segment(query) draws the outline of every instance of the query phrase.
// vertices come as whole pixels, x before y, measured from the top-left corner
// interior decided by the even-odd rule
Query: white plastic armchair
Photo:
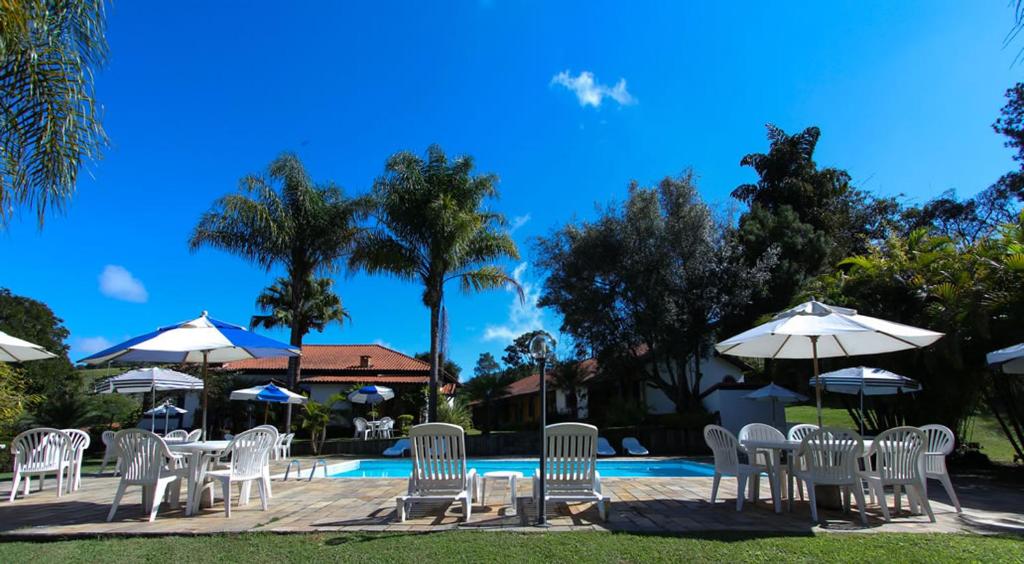
[[[114,470],[115,476],[118,472],[117,464],[118,456],[116,445],[114,438],[116,433],[110,429],[101,433],[101,440],[105,448],[100,470],[100,474],[102,474],[109,463],[113,462],[115,468]]]
[[[55,474],[57,478],[57,496],[61,497],[64,488],[63,477],[70,464],[68,453],[70,448],[70,437],[62,431],[51,428],[36,428],[21,433],[14,438],[11,449],[14,464],[13,477],[9,501],[14,501],[20,480],[24,480],[24,497],[29,495],[31,476],[38,476],[40,480],[40,491],[45,487],[45,475]]]
[[[79,429],[63,429],[69,438],[69,446],[68,451],[69,465],[67,469],[68,473],[68,479],[66,485],[67,492],[75,491],[79,489],[81,481],[81,470],[84,453],[89,447],[91,443],[91,438],[88,433]]]
[[[791,441],[802,441],[805,436],[818,429],[818,426],[813,424],[797,424],[790,428],[787,435],[787,439]],[[800,500],[804,500],[804,495],[803,482],[796,479],[796,484]],[[793,462],[795,469],[804,469],[805,467],[802,460],[797,457]],[[794,477],[790,475],[790,491],[793,491],[793,485]]]
[[[202,430],[197,429],[188,433],[186,439],[187,442],[192,442],[200,440],[202,434]]]
[[[946,457],[953,451],[955,444],[954,434],[948,427],[936,424],[931,424],[920,427],[927,437],[927,444],[924,461],[925,465],[925,478],[939,480],[954,505],[957,512],[962,512],[961,506],[952,484],[946,465]]]
[[[736,511],[741,511],[743,506],[746,487],[749,480],[752,499],[756,502],[759,494],[761,472],[768,469],[756,463],[756,458],[751,456],[740,444],[736,436],[723,427],[715,425],[707,425],[704,429],[704,435],[706,442],[713,452],[715,465],[710,504],[716,503],[717,494],[722,476],[735,476],[737,480],[737,488]],[[740,459],[740,453],[748,457],[750,463],[743,463]]]
[[[184,430],[180,429],[176,429],[167,433],[165,436],[165,440],[180,441],[186,441],[188,438],[188,432]]]
[[[352,419],[355,430],[354,438],[360,438],[364,440],[368,440],[370,432],[368,423],[364,418],[360,417],[356,417]]]
[[[839,486],[846,491],[844,510],[849,511],[849,493],[852,492],[856,498],[861,521],[866,527],[867,521],[864,495],[859,467],[860,461],[864,454],[863,440],[859,434],[842,428],[822,428],[811,431],[804,437],[797,454],[798,459],[802,460],[803,467],[794,469],[798,479],[806,482],[810,504],[812,521],[819,522],[814,488],[818,485],[832,485]]]
[[[891,519],[885,496],[885,486],[891,486],[894,494],[895,512],[900,510],[900,489],[906,490],[912,504],[921,504],[932,523],[936,521],[926,494],[924,466],[924,455],[927,445],[927,434],[920,429],[908,426],[892,428],[881,433],[874,440],[867,456],[875,457],[870,469],[861,473],[881,505],[886,522]]]
[[[236,483],[243,484],[256,483],[261,499],[261,509],[267,511],[269,498],[267,463],[271,451],[277,440],[277,431],[265,428],[255,428],[236,435],[226,448],[223,454],[231,456],[226,468],[209,471],[205,476],[213,480],[220,482],[226,517],[231,517],[231,486]],[[240,500],[244,503],[246,496],[244,492],[240,495]],[[215,457],[207,454],[207,461]]]
[[[290,457],[290,447],[295,435],[294,433],[280,434],[274,448],[273,457],[276,460]]]
[[[413,464],[406,495],[396,498],[398,520],[403,523],[414,501],[439,501],[460,502],[463,507],[464,521],[469,522],[471,515],[471,508],[477,486],[476,469],[467,469],[464,431],[460,426],[444,423],[430,423],[414,426],[410,431],[410,436]]]
[[[391,438],[393,433],[394,420],[389,417],[386,417],[381,420],[378,430],[378,438]]]
[[[765,441],[773,441],[777,442],[786,440],[786,436],[779,430],[769,425],[761,423],[750,423],[741,428],[737,438],[741,443],[746,440]],[[755,455],[756,455],[758,464],[767,464],[772,461],[771,456],[771,451],[763,450],[756,450]]]
[[[112,505],[107,517],[108,522],[113,520],[127,487],[138,486],[142,489],[142,500],[144,509],[148,514],[148,521],[153,522],[165,493],[169,494],[169,502],[174,509],[179,504],[182,481],[187,478],[187,470],[181,462],[181,457],[171,452],[162,438],[149,431],[138,429],[126,429],[115,434],[114,440],[120,454],[119,465],[121,477]]]
[[[560,423],[547,426],[545,431],[546,441],[544,446],[545,468],[545,492],[540,491],[540,475],[539,468],[535,473],[533,483],[533,498],[538,511],[546,511],[547,502],[592,502],[596,504],[601,521],[606,521],[610,498],[602,493],[601,479],[597,469],[597,453],[598,431],[596,426],[580,423]]]

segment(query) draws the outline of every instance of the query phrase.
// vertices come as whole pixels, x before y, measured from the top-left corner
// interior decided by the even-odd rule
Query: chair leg
[[[736,510],[737,512],[742,511],[743,504],[745,496],[746,490],[745,485],[746,487],[747,476],[744,474],[738,474],[737,477],[737,493]]]
[[[601,500],[597,502],[599,516],[602,522],[607,522],[607,509],[605,500]]]
[[[59,498],[63,496],[65,484],[64,481],[64,476],[65,472],[63,468],[59,469],[58,470],[56,478],[57,484],[57,497]]]
[[[862,524],[866,527],[868,526],[865,499],[863,488],[859,480],[854,489],[854,496],[856,500],[858,510]]]
[[[12,481],[12,485],[9,498],[9,502],[13,502],[15,500],[19,483],[22,478],[20,472],[16,469],[13,475]]]
[[[752,501],[756,504],[759,500],[760,486],[760,472],[753,474],[751,481],[750,479],[751,497]]]
[[[872,488],[875,492],[885,520],[887,522],[891,522],[891,515],[887,503],[884,485],[880,484],[875,484]]]
[[[942,475],[939,479],[941,484],[952,501],[957,513],[962,512],[961,506],[950,479],[948,473]]]
[[[920,499],[920,502],[929,518],[930,522],[934,523],[936,520],[929,501],[925,492],[924,479],[922,478],[920,483],[910,487],[915,489],[917,494]]]
[[[472,504],[468,491],[466,496],[463,500],[464,522],[469,522],[471,515],[471,508]]]
[[[231,513],[231,482],[228,480],[224,480],[222,483],[222,494],[224,499],[225,511],[225,517],[230,519]]]
[[[269,465],[264,467],[263,474],[263,480],[265,485],[265,489],[268,499],[272,499],[272,493],[270,473]]]
[[[260,497],[261,503],[261,511],[267,511],[269,506],[268,501],[268,493],[267,489],[266,484],[262,479],[256,481]]]
[[[111,522],[117,510],[122,499],[127,486],[123,479],[119,484],[113,500],[112,505],[107,517],[107,522]]]
[[[396,510],[399,523],[405,522],[406,518],[406,505],[404,500],[398,499],[396,502]]]
[[[710,501],[712,505],[716,502],[716,498],[722,476],[717,471],[714,475]]]
[[[150,523],[154,521],[160,506],[167,484],[165,481],[159,481],[153,486],[152,501],[152,505],[149,514],[148,520]]]
[[[810,507],[811,512],[812,522],[816,523],[819,522],[817,508],[815,491],[815,487],[813,482],[808,481],[806,485],[807,487],[807,493],[809,501]]]
[[[251,481],[246,481],[241,484],[241,486],[238,506],[243,506],[248,505],[249,500],[251,491]]]
[[[170,484],[169,493],[170,498],[168,501],[171,508],[176,509],[180,507],[180,496],[182,481],[180,477]]]
[[[902,485],[893,485],[894,497],[894,514],[898,516],[901,510],[902,505],[901,500],[901,495]]]

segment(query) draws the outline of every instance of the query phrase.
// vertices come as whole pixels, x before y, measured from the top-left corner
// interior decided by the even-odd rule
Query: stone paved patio
[[[315,478],[312,482],[275,479],[269,511],[260,511],[258,499],[243,507],[232,507],[232,518],[225,518],[220,502],[191,518],[165,505],[153,524],[144,520],[138,489],[130,490],[113,523],[105,522],[118,478],[84,475],[81,490],[58,499],[54,493],[55,480],[48,480],[47,490],[7,503],[10,481],[0,483],[0,534],[6,537],[201,534],[250,531],[285,532],[344,531],[435,531],[456,528],[538,531],[529,525],[536,519],[528,479],[519,482],[519,511],[512,516],[507,505],[507,491],[501,483],[488,486],[486,503],[473,506],[471,522],[462,524],[461,506],[416,504],[406,523],[396,522],[395,497],[405,492],[404,479],[335,479]],[[741,513],[735,511],[735,482],[723,480],[718,503],[709,505],[711,478],[605,478],[603,487],[612,500],[608,523],[601,523],[592,504],[559,504],[549,511],[550,530],[604,530],[661,533],[685,533],[726,530],[768,534],[807,534],[820,531],[951,532],[977,530],[952,510],[939,486],[928,488],[938,522],[930,523],[926,517],[903,512],[890,523],[883,522],[878,506],[869,506],[869,528],[862,527],[856,512],[823,511],[824,525],[812,526],[807,502],[795,502],[793,512],[773,513],[765,480],[760,503],[746,505]],[[1024,520],[1024,494],[1019,489],[972,482],[957,484],[965,511],[976,520]]]

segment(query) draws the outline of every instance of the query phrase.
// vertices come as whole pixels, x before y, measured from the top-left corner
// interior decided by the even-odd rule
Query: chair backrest
[[[927,440],[926,453],[941,453],[942,456],[929,455],[925,457],[925,464],[926,472],[936,474],[941,474],[946,473],[945,459],[953,450],[955,446],[955,435],[948,427],[937,424],[930,424],[919,427],[926,434]]]
[[[154,433],[141,429],[134,428],[120,431],[115,435],[115,441],[120,457],[119,468],[123,481],[131,483],[148,483],[160,478],[168,460],[173,456],[163,439]]]
[[[176,429],[167,433],[164,438],[174,440],[179,440],[183,441],[188,439],[188,432],[180,429]]]
[[[860,435],[852,431],[840,428],[827,428],[815,429],[803,438],[797,456],[804,459],[808,473],[816,484],[845,484],[856,480],[859,458],[864,454],[863,441]]]
[[[78,459],[82,457],[84,453],[89,447],[91,443],[91,438],[88,433],[79,429],[63,429],[62,431],[68,435],[69,439],[69,458]]]
[[[387,416],[383,417],[380,419],[382,425],[388,423],[393,423],[393,419]]]
[[[592,425],[581,423],[559,423],[547,426],[545,431],[546,441],[544,456],[547,487],[552,487],[594,484],[596,471],[598,428]]]
[[[433,492],[457,492],[466,488],[467,475],[464,430],[456,425],[444,423],[428,423],[411,427],[410,438],[412,445],[413,466],[410,484],[414,491],[422,494]]]
[[[788,432],[787,439],[793,441],[802,441],[804,437],[805,437],[813,431],[818,429],[818,425],[808,424],[797,424],[790,428]]]
[[[197,429],[192,431],[187,434],[186,440],[190,442],[197,441],[199,440],[202,434],[202,429]]]
[[[231,454],[229,469],[233,479],[249,479],[262,476],[264,467],[267,463],[270,452],[278,439],[277,429],[269,429],[265,427],[259,427],[237,434],[225,450],[225,454]]]
[[[713,450],[715,469],[717,473],[734,474],[738,472],[740,443],[734,434],[723,427],[716,425],[710,424],[704,427],[704,435],[706,443]]]
[[[739,441],[749,440],[768,441],[781,441],[787,438],[776,428],[766,424],[760,423],[750,423],[741,428],[738,437]]]
[[[922,459],[927,446],[927,434],[919,428],[906,426],[888,429],[877,436],[872,443],[871,452],[876,455],[873,467],[883,481],[913,483],[921,479]]]
[[[38,428],[25,431],[16,436],[12,442],[12,451],[16,466],[23,471],[31,472],[36,471],[54,470],[60,467],[70,447],[70,437],[62,431],[52,428]]]
[[[365,431],[368,427],[368,423],[364,418],[360,417],[353,418],[353,423],[357,432]]]

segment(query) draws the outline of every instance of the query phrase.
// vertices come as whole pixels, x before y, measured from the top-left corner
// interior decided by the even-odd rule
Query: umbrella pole
[[[286,429],[285,434],[290,433],[291,426],[292,410],[292,405],[289,399],[286,410],[286,423],[285,427]]]
[[[862,438],[864,434],[864,394],[865,382],[863,372],[861,376],[862,381],[860,397],[860,429]]]
[[[264,424],[264,425],[267,424],[269,409],[269,402],[265,402]]]
[[[203,440],[207,440],[207,423],[208,401],[208,395],[207,391],[208,385],[207,379],[208,365],[208,351],[203,351],[202,353],[203,357],[202,370],[201,374],[203,382],[203,392],[202,403],[203,411],[201,433]]]
[[[156,397],[155,380],[155,375],[154,380],[152,384],[152,402],[151,409],[155,409],[156,407],[155,401]],[[151,432],[155,433],[155,413],[153,413],[150,418],[151,420]]]
[[[818,336],[811,336],[813,364],[813,371],[815,380],[817,415],[818,425],[819,429],[823,427],[822,420],[822,387],[819,375],[819,369],[817,353],[817,348]]]

